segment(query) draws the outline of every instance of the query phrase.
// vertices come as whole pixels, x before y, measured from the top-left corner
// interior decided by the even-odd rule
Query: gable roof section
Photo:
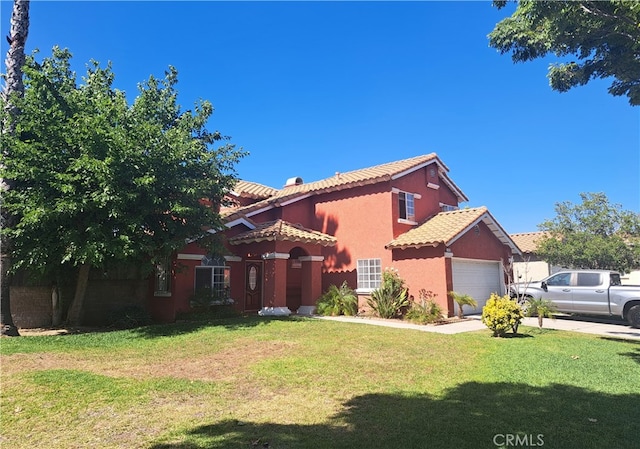
[[[454,192],[461,202],[468,201],[467,197],[446,174],[449,170],[435,153],[428,154],[343,173],[337,173],[331,177],[318,181],[301,184],[283,188],[273,195],[261,201],[228,212],[225,216],[228,220],[234,220],[236,214],[243,214],[248,217],[272,208],[289,204],[316,194],[342,190],[396,179],[435,162],[438,167],[440,179]]]
[[[334,246],[336,243],[336,238],[327,234],[305,228],[298,224],[292,224],[281,219],[257,224],[255,228],[235,236],[228,240],[229,244],[236,245],[246,243],[253,243],[265,241],[286,241],[319,244],[325,246]]]
[[[437,246],[441,244],[449,246],[480,222],[484,222],[497,238],[504,244],[509,246],[513,252],[521,253],[518,247],[489,212],[486,207],[479,207],[439,213],[422,224],[406,232],[386,245],[386,249],[395,249],[418,248],[426,246]]]
[[[521,233],[511,234],[511,237],[523,253],[535,253],[537,248],[537,243],[541,238],[545,236],[545,232],[540,231],[538,232]]]

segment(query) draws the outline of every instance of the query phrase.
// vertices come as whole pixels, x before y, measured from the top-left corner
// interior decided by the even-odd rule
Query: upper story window
[[[415,195],[411,193],[403,192],[399,192],[399,218],[404,220],[411,221],[415,221]]]
[[[440,202],[440,207],[442,212],[447,212],[459,210],[459,207],[457,206],[441,203]]]
[[[357,259],[357,289],[369,291],[380,287],[382,279],[381,259],[377,258],[370,259]]]

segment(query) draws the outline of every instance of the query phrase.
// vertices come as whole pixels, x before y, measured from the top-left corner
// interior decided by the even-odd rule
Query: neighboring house
[[[538,257],[536,253],[537,243],[545,234],[544,232],[531,232],[527,233],[521,233],[511,234],[511,237],[521,251],[523,255],[514,256],[513,265],[513,278],[514,282],[526,282],[539,281],[560,270],[561,267],[552,265]]]
[[[522,252],[522,256],[514,256],[513,268],[514,282],[520,282],[539,281],[552,274],[560,271],[562,267],[552,265],[542,259],[536,254],[537,242],[544,236],[544,232],[531,232],[525,233],[511,234],[511,238],[515,242]],[[640,270],[635,270],[629,273],[623,273],[621,278],[624,285],[640,285]]]
[[[448,291],[470,294],[478,301],[478,312],[492,292],[504,293],[505,289],[504,263],[520,253],[516,244],[485,207],[459,209],[459,204],[469,200],[448,175],[449,169],[434,153],[335,175],[319,181],[305,183],[299,178],[291,178],[281,190],[241,180],[228,196],[230,205],[221,210],[226,226],[223,240],[226,251],[220,254],[208,254],[194,241],[177,253],[171,267],[159,267],[149,308],[158,319],[172,320],[177,312],[189,310],[193,295],[201,290],[212,292],[219,299],[231,298],[239,311],[272,315],[307,314],[313,312],[317,299],[332,284],[340,285],[344,280],[357,292],[362,306],[373,290],[380,286],[383,270],[393,267],[406,282],[410,295],[417,298],[420,289],[431,290],[446,314],[452,316],[456,311]]]

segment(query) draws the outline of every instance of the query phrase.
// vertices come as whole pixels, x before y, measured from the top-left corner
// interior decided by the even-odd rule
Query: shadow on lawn
[[[604,337],[603,339],[620,343],[625,345],[631,350],[628,352],[621,352],[620,355],[627,357],[640,364],[640,341],[634,340],[630,340],[619,338]]]
[[[368,394],[355,397],[344,404],[343,411],[325,423],[312,425],[242,422],[227,420],[186,430],[180,443],[157,443],[152,449],[175,449],[268,447],[272,449],[295,448],[491,448],[513,446],[506,441],[514,442],[517,434],[522,447],[543,446],[547,448],[636,448],[640,424],[637,419],[640,394],[612,395],[560,384],[541,387],[512,383],[485,383],[467,382],[447,391],[442,397],[381,394]]]
[[[132,329],[137,335],[147,338],[154,338],[181,335],[196,332],[206,328],[217,327],[222,327],[229,330],[238,330],[242,329],[268,325],[275,321],[280,321],[288,318],[268,317],[260,317],[256,315],[248,315],[229,318],[205,318],[207,317],[179,321],[169,324],[148,326]]]

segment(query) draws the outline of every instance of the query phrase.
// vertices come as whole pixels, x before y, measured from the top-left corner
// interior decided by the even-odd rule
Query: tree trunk
[[[11,96],[15,94],[20,95],[24,94],[23,74],[22,70],[25,60],[25,47],[29,25],[29,0],[14,0],[10,31],[7,37],[10,43],[5,62],[6,68],[4,97],[7,101],[5,107],[11,116],[8,125],[2,124],[2,132],[13,132],[14,126],[13,119],[19,112],[11,102]],[[0,239],[0,335],[13,336],[19,336],[19,332],[13,321],[10,308],[11,256],[12,243],[4,234]],[[0,207],[0,227],[10,227],[13,223],[13,217],[4,209]],[[9,190],[12,186],[11,180],[0,179],[0,191]],[[10,156],[10,148],[2,148],[3,156]]]
[[[83,312],[83,308],[91,264],[85,263],[80,266],[74,297],[69,309],[67,317],[67,324],[74,326],[82,325]]]
[[[62,306],[60,296],[60,290],[55,282],[52,286],[52,326],[55,327],[62,325]]]

